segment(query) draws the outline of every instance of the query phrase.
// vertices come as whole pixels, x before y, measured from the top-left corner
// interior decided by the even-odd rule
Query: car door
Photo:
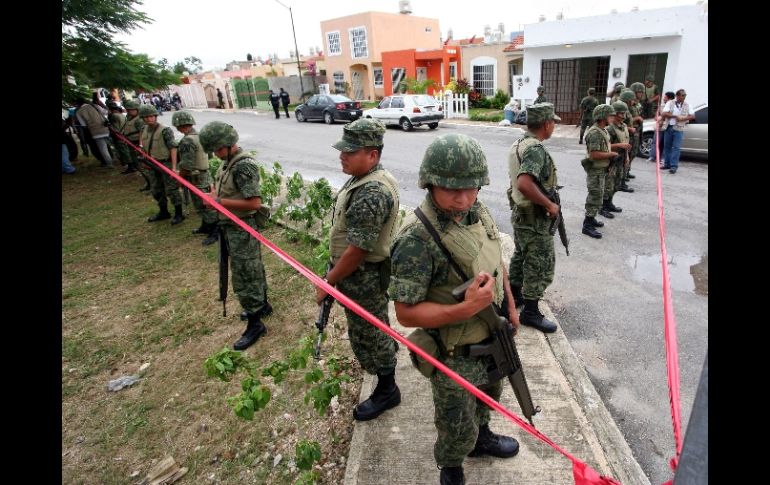
[[[686,126],[682,144],[682,150],[706,154],[708,153],[708,105],[694,111],[695,120],[690,121]]]
[[[313,113],[317,106],[319,95],[314,95],[306,102],[305,109],[305,117],[308,119],[312,119],[318,117]]]
[[[387,114],[388,118],[388,122],[392,124],[398,124],[400,119],[404,112],[405,107],[404,102],[403,96],[393,96],[391,99],[391,104]]]
[[[372,117],[380,120],[384,122],[387,122],[388,115],[388,111],[390,108],[391,97],[384,97],[380,102],[376,109],[372,110],[371,115]]]

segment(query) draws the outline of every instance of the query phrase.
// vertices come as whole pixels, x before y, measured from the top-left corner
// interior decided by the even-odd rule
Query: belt
[[[461,357],[468,357],[471,345],[476,345],[474,344],[466,344],[464,345],[455,346],[452,350],[447,351],[447,356],[452,358]]]

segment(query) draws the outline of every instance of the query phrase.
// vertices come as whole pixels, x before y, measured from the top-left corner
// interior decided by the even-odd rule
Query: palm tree
[[[420,81],[413,78],[406,77],[399,85],[400,91],[408,93],[417,94],[426,94],[428,88],[435,85],[435,81],[431,79],[427,79]]]

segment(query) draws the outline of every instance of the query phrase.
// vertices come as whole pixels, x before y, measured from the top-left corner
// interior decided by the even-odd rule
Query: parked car
[[[425,94],[395,94],[382,99],[377,107],[364,111],[363,117],[378,119],[387,125],[398,125],[405,131],[411,131],[413,127],[425,124],[431,129],[437,128],[440,120],[444,118],[442,104],[433,97]]]
[[[691,121],[685,126],[681,149],[682,154],[701,156],[707,158],[708,156],[708,103],[695,107],[693,113],[696,119]],[[642,141],[639,147],[638,157],[648,158],[651,150],[655,126],[655,119],[644,120],[643,127]]]
[[[362,116],[361,104],[345,96],[337,94],[326,95],[318,94],[310,97],[305,103],[298,105],[295,109],[295,117],[298,122],[304,122],[313,119],[321,119],[327,124],[331,124],[338,120],[347,121],[354,121],[358,119]]]

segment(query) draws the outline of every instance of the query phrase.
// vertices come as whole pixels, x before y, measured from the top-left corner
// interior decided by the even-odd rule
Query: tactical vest
[[[534,214],[535,205],[520,192],[517,187],[517,182],[518,174],[521,164],[521,158],[529,148],[540,146],[547,156],[547,162],[550,166],[550,172],[546,179],[541,181],[543,188],[548,191],[557,185],[556,170],[554,162],[551,156],[545,149],[540,141],[534,137],[525,137],[514,142],[509,153],[508,159],[509,167],[509,174],[511,182],[507,192],[511,210],[515,206],[518,212],[524,214]]]
[[[186,135],[186,138],[190,138],[194,142],[198,149],[196,152],[196,156],[193,168],[196,170],[206,171],[209,170],[209,163],[208,156],[199,141],[199,133],[191,133]]]
[[[640,116],[640,108],[638,104],[629,107],[630,116],[633,118],[633,117]],[[633,122],[633,127],[637,127],[641,126],[642,122],[638,121]]]
[[[126,117],[121,113],[110,113],[108,116],[109,121],[113,129],[119,132],[121,132],[126,123]]]
[[[168,160],[170,156],[170,152],[166,145],[162,135],[162,132],[165,127],[159,123],[154,126],[155,130],[150,132],[151,128],[148,124],[144,126],[141,133],[141,144],[146,152],[158,161],[164,160]]]
[[[364,262],[380,262],[388,258],[390,254],[389,249],[392,238],[397,229],[396,222],[399,210],[399,199],[398,182],[387,170],[381,169],[366,174],[360,179],[341,189],[336,198],[333,214],[332,225],[330,232],[330,256],[332,263],[336,264],[349,244],[347,240],[347,226],[345,214],[352,192],[357,188],[369,182],[375,181],[381,183],[390,193],[394,202],[393,208],[388,218],[382,228],[373,250],[367,253],[364,258]]]
[[[610,135],[610,143],[629,143],[630,136],[627,127],[624,123],[619,126],[614,124],[609,126],[607,130]],[[613,140],[614,137],[617,140]]]
[[[585,138],[588,139],[589,135],[596,131],[600,132],[605,142],[599,151],[610,152],[610,140],[609,135],[606,130],[600,127],[595,123],[585,132]],[[580,162],[584,167],[591,168],[607,168],[610,163],[610,159],[596,160],[590,158],[590,152],[588,152],[586,157]]]
[[[143,126],[143,119],[138,116],[127,120],[121,132],[127,139],[135,144],[139,142],[141,133]]]
[[[245,198],[236,186],[232,174],[235,168],[238,163],[252,163],[255,167],[259,167],[256,161],[248,152],[242,151],[229,160],[231,162],[223,163],[219,166],[216,175],[216,193],[219,198],[241,200],[245,200]],[[241,210],[229,209],[232,213],[242,219],[255,214],[258,210],[245,211]],[[223,214],[218,212],[219,221],[229,221],[229,218]]]
[[[645,101],[648,101],[652,99],[655,95],[656,86],[654,84],[650,87],[645,87]]]
[[[443,231],[438,221],[436,213],[430,201],[425,199],[420,206],[426,217],[435,228],[442,242],[449,251],[455,261],[468,277],[474,277],[482,270],[494,275],[495,293],[494,302],[500,306],[504,295],[503,284],[502,247],[498,229],[486,207],[482,203],[479,212],[480,221],[466,227],[451,221]],[[477,343],[487,338],[490,334],[488,327],[478,316],[474,315],[468,319],[459,321],[450,325],[445,325],[437,329],[447,351],[452,351],[456,346]],[[444,304],[457,304],[451,293],[452,289],[464,282],[450,266],[446,283],[440,286],[433,286],[428,289],[426,301]],[[404,233],[412,227],[421,223],[413,212],[404,221],[400,233]]]

